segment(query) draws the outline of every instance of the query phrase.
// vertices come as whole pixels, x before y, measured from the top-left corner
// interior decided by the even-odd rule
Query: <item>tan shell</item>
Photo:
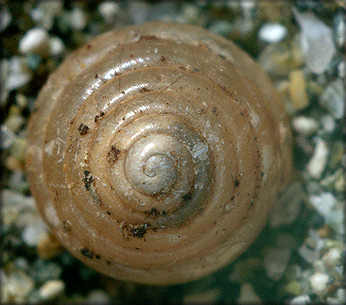
[[[283,105],[268,78],[253,60],[231,42],[200,28],[187,25],[164,23],[148,23],[101,35],[69,56],[49,79],[41,91],[29,123],[28,133],[27,170],[31,188],[39,209],[54,234],[71,253],[91,267],[114,278],[148,284],[166,284],[181,283],[202,277],[222,267],[240,255],[255,238],[263,226],[279,192],[285,184],[291,168],[291,136]]]

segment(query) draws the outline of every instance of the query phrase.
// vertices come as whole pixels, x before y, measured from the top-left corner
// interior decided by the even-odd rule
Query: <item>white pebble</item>
[[[320,99],[320,104],[325,107],[334,118],[338,119],[342,119],[344,115],[344,109],[345,93],[344,84],[342,79],[335,79],[337,80],[331,82],[323,92]]]
[[[59,280],[51,280],[47,282],[39,289],[39,294],[42,299],[44,300],[48,300],[53,299],[57,297],[63,293],[65,289],[65,283]]]
[[[115,19],[116,15],[119,11],[119,4],[111,1],[107,1],[102,3],[98,6],[98,10],[100,14],[105,20],[108,23],[112,23]]]
[[[313,14],[309,12],[305,13],[300,13],[297,9],[293,8],[294,15],[300,28],[300,36],[302,49],[304,56],[305,62],[308,68],[313,72],[318,74],[322,74],[329,66],[329,64],[334,55],[336,51],[333,40],[332,35],[332,30],[320,20]]]
[[[29,294],[33,289],[35,284],[34,283],[33,279],[30,277],[25,273],[21,271],[15,271],[8,276],[7,287],[8,293],[14,300],[12,301],[23,301],[23,298]]]
[[[30,225],[26,227],[25,228],[22,234],[22,238],[27,245],[32,246],[37,246],[38,243],[42,234],[46,232],[47,232],[47,228],[40,222],[38,224],[34,225]]]
[[[332,115],[324,115],[323,117],[322,115],[321,121],[323,128],[323,129],[329,133],[332,133],[336,127],[335,120]]]
[[[327,284],[329,280],[329,276],[327,274],[318,272],[311,276],[310,281],[311,287],[314,292],[318,294],[323,294],[325,291],[326,293]]]
[[[337,248],[332,248],[322,257],[322,261],[323,261],[325,265],[330,266],[335,266],[341,262],[341,250]]]
[[[8,9],[8,8],[5,7],[1,9],[0,14],[0,32],[1,32],[6,29],[9,24],[11,23],[12,19],[12,17]]]
[[[53,27],[54,17],[61,13],[63,9],[63,2],[59,0],[50,0],[48,1],[44,1],[38,2],[38,4],[33,8],[32,8],[30,13],[32,20],[36,22],[36,23],[44,28],[44,29],[49,30]]]
[[[335,205],[336,203],[336,199],[334,195],[330,192],[324,192],[317,195],[310,196],[310,202],[315,209],[320,215],[325,216],[329,214]]]
[[[260,29],[258,34],[260,39],[267,42],[271,43],[275,43],[281,41],[285,37],[287,33],[287,29],[285,27],[278,23],[268,23],[263,25]]]
[[[50,48],[50,54],[54,56],[58,56],[64,53],[65,49],[64,43],[62,41],[59,37],[51,37],[49,42]]]
[[[86,27],[87,23],[87,17],[84,11],[80,8],[77,7],[73,9],[71,13],[70,20],[71,27],[75,30],[79,31],[84,29]]]
[[[305,136],[309,136],[311,135],[317,130],[318,126],[318,125],[315,119],[309,117],[301,116],[297,116],[299,117],[295,117],[292,121],[292,125],[295,131]]]
[[[292,305],[304,305],[308,303],[309,301],[310,303],[310,297],[307,295],[301,295],[303,296],[298,296],[291,300],[289,304]]]
[[[45,30],[41,28],[33,28],[26,33],[20,41],[19,46],[19,51],[23,54],[35,53],[39,55],[45,56],[48,55],[49,51],[49,36],[46,30]]]
[[[13,131],[6,126],[1,124],[0,127],[0,149],[6,149],[10,147],[13,143],[15,140],[15,135]]]
[[[26,84],[31,80],[33,76],[31,71],[26,67],[24,60],[24,58],[13,56],[8,62],[8,74],[7,78],[6,83],[5,82],[8,91],[9,91],[20,88]]]
[[[336,294],[338,299],[342,301],[344,301],[346,298],[346,289],[344,288],[340,288],[338,289]]]
[[[329,151],[328,147],[326,142],[320,138],[318,138],[314,153],[308,164],[306,168],[311,177],[315,179],[319,179],[325,169],[327,161],[327,158]]]
[[[88,303],[95,304],[106,304],[110,303],[110,298],[108,294],[105,291],[101,290],[94,290],[92,291],[91,291],[87,298]]]

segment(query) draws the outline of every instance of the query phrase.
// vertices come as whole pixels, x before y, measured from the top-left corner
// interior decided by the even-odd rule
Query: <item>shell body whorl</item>
[[[148,23],[101,35],[69,56],[50,77],[40,93],[28,126],[27,172],[32,192],[40,211],[54,234],[72,254],[98,271],[119,279],[151,284],[168,284],[185,282],[205,275],[227,264],[246,249],[262,228],[279,192],[287,181],[291,166],[291,136],[282,102],[265,74],[253,60],[231,42],[200,28],[186,25],[165,23]]]

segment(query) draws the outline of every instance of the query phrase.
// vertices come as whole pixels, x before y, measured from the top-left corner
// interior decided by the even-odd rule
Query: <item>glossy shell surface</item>
[[[40,93],[28,126],[27,171],[32,193],[42,214],[53,233],[72,254],[94,269],[115,278],[142,283],[163,285],[186,282],[206,275],[224,266],[242,253],[256,237],[265,223],[279,192],[287,182],[291,166],[291,136],[283,105],[267,76],[251,58],[231,42],[204,29],[188,25],[165,23],[149,23],[144,25],[127,27],[117,32],[109,32],[97,37],[70,55],[50,77]]]

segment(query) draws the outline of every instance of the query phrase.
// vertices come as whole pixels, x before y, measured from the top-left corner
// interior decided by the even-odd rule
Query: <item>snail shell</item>
[[[287,181],[291,166],[291,136],[283,105],[268,78],[251,58],[231,42],[200,28],[188,25],[164,23],[150,23],[138,26],[131,26],[117,32],[109,32],[97,37],[70,55],[50,77],[40,93],[28,126],[27,171],[32,193],[43,216],[54,234],[71,253],[91,267],[114,278],[150,284],[174,284],[196,279],[215,271],[233,260],[244,251],[259,233],[278,194]]]

